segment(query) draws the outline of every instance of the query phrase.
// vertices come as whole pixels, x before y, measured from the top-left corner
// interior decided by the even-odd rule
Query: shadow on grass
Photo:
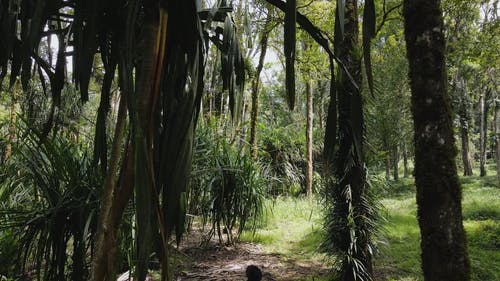
[[[473,175],[475,176],[461,177],[460,178],[460,182],[463,188],[492,187],[497,187],[497,179],[496,175],[488,175],[483,177],[477,176]]]
[[[403,178],[395,181],[391,180],[387,181],[387,180],[378,181],[373,184],[375,189],[381,197],[386,198],[399,198],[411,196],[415,193],[415,186],[413,178]]]

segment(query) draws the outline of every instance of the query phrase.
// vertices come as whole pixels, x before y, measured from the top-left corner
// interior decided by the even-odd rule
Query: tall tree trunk
[[[342,265],[339,271],[339,281],[369,280],[373,278],[372,258],[370,249],[371,239],[371,233],[368,225],[373,217],[372,211],[366,203],[366,173],[364,165],[363,138],[363,121],[362,100],[359,88],[361,83],[361,60],[357,52],[359,46],[358,33],[358,5],[357,0],[346,0],[345,5],[345,12],[344,31],[342,35],[338,18],[339,10],[336,11],[336,23],[335,32],[336,52],[340,60],[346,67],[356,84],[342,71],[338,72],[337,90],[338,96],[338,130],[339,144],[334,162],[326,163],[328,168],[333,163],[335,181],[329,183],[327,197],[332,203],[327,212],[328,219],[326,240],[325,244],[331,245],[332,252],[343,253]],[[325,138],[325,154],[326,160],[331,159],[331,147],[327,147],[326,143],[335,143]],[[329,114],[327,124],[327,128],[332,120]],[[331,99],[329,113],[331,114],[331,104],[336,101]]]
[[[313,109],[318,112],[318,122],[317,126],[319,129],[323,129],[324,127],[324,94],[326,90],[326,83],[322,83],[321,81],[318,81],[317,85],[319,92],[319,100],[318,104],[317,109]]]
[[[458,75],[457,82],[457,91],[459,91],[458,95],[460,96],[459,115],[460,127],[460,131],[462,159],[464,170],[463,176],[473,176],[472,164],[469,147],[469,111],[468,107],[469,101],[464,78]]]
[[[497,165],[497,172],[498,186],[500,186],[500,103],[499,99],[498,94],[498,92],[496,98],[495,96],[494,113],[494,123],[495,143],[496,161]]]
[[[405,142],[403,142],[402,147],[403,163],[404,169],[403,176],[404,178],[408,178],[409,174],[408,161],[408,151],[407,151]]]
[[[469,142],[468,127],[467,123],[464,122],[462,117],[460,117],[460,132],[462,152],[462,160],[464,168],[464,172],[463,175],[466,176],[472,176],[473,174],[472,166],[469,147]]]
[[[392,151],[392,156],[393,172],[393,176],[394,180],[398,180],[399,178],[399,157],[398,146],[396,145],[394,145]]]
[[[312,80],[308,79],[306,82],[306,100],[307,98],[306,107],[307,122],[306,127],[306,146],[307,162],[306,181],[306,185],[307,195],[310,200],[312,199],[313,187],[313,126],[313,101]]]
[[[445,46],[443,19],[439,1],[427,0],[405,0],[403,7],[407,53],[409,61],[409,75],[412,94],[412,110],[414,122],[415,160],[415,178],[417,190],[417,216],[421,232],[421,258],[425,281],[463,281],[470,280],[470,268],[465,241],[465,234],[462,222],[461,191],[455,163],[456,151],[449,104],[449,99],[446,89]]]
[[[126,120],[126,99],[125,96],[121,98],[119,110],[115,131],[113,142],[110,162],[103,185],[103,190],[100,209],[99,220],[95,240],[95,252],[93,256],[92,263],[91,280],[97,281],[106,280],[114,280],[114,259],[116,251],[116,241],[119,224],[122,214],[111,216],[112,210],[119,206],[115,203],[116,195],[116,175],[119,169],[120,157]]]
[[[389,154],[389,152],[387,152],[385,159],[385,177],[386,181],[389,181],[390,179],[391,161],[391,158]]]
[[[254,79],[252,83],[252,92],[251,96],[252,102],[251,116],[250,127],[250,135],[251,155],[256,160],[258,151],[257,142],[257,129],[258,107],[258,98],[260,79],[260,75],[264,65],[264,62],[267,49],[268,37],[270,30],[270,25],[272,17],[271,9],[268,9],[268,14],[264,28],[262,32],[260,43],[261,49],[259,60],[256,70]]]
[[[487,91],[483,91],[483,92],[480,97],[480,175],[481,177],[486,176],[486,170],[485,168],[486,160],[487,134],[487,114],[488,110],[487,95]]]

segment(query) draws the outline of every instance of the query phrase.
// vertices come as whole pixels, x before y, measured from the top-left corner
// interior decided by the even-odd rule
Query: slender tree
[[[260,50],[259,60],[254,76],[252,83],[252,90],[251,94],[252,104],[251,112],[250,129],[250,137],[251,153],[253,158],[256,158],[258,150],[257,147],[257,123],[258,113],[259,99],[258,97],[259,93],[260,75],[264,65],[264,62],[267,50],[269,34],[271,32],[272,14],[272,9],[267,9],[267,13],[268,13],[264,27],[261,34],[260,42],[261,52]]]
[[[465,241],[465,234],[462,222],[461,193],[455,162],[456,151],[450,111],[449,98],[446,88],[445,45],[443,30],[443,19],[439,1],[429,0],[404,0],[405,34],[409,64],[409,73],[412,95],[412,110],[414,122],[415,166],[415,172],[417,191],[418,219],[421,232],[422,267],[425,281],[439,280],[444,281],[462,281],[470,280],[470,268]]]
[[[313,119],[314,115],[313,110],[313,90],[312,88],[313,82],[311,78],[307,78],[306,85],[306,147],[306,156],[307,160],[306,177],[306,189],[307,195],[310,200],[312,199],[313,187]]]
[[[469,97],[467,91],[466,82],[465,78],[461,76],[457,78],[456,87],[456,93],[459,99],[459,104],[458,113],[459,117],[461,146],[462,156],[462,160],[464,168],[463,176],[469,176],[473,175],[472,164],[471,155],[470,157],[469,140],[470,117],[469,108]]]
[[[500,184],[500,101],[497,92],[497,94],[494,100],[494,123],[495,145],[495,153],[497,164],[497,177],[498,183],[496,184]]]
[[[479,153],[480,171],[480,176],[482,177],[486,176],[486,167],[485,169],[486,161],[487,137],[488,113],[489,109],[488,98],[488,91],[487,87],[482,87],[483,89],[479,99],[479,126],[480,138],[479,143],[480,149]]]

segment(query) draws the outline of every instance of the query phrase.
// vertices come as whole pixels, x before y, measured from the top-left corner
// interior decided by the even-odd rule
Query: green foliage
[[[392,25],[387,25],[381,32],[379,42],[376,44],[372,55],[373,59],[374,80],[375,86],[375,96],[366,98],[365,102],[366,130],[366,140],[369,145],[370,149],[367,153],[367,156],[370,166],[380,165],[389,158],[390,153],[393,149],[398,148],[403,144],[407,147],[411,147],[411,144],[413,125],[411,121],[410,106],[410,94],[409,85],[407,77],[408,69],[408,65],[404,49],[405,45],[402,30],[393,30],[401,23],[393,22]]]
[[[189,209],[192,214],[201,215],[205,223],[210,222],[211,226],[209,239],[217,233],[220,243],[223,239],[223,234],[226,234],[228,244],[234,242],[233,231],[235,229],[237,238],[250,221],[256,222],[262,216],[264,199],[267,193],[267,182],[265,177],[262,173],[262,167],[253,161],[250,156],[242,154],[241,150],[224,139],[216,138],[217,128],[210,124],[202,124],[196,140],[192,179],[192,188],[189,194]]]
[[[0,230],[0,278],[3,276],[12,276],[15,264],[15,260],[12,258],[17,254],[18,250],[17,246],[18,240],[14,232],[10,229]]]
[[[324,199],[327,205],[325,213],[324,226],[326,234],[322,241],[321,247],[323,251],[334,257],[336,271],[333,277],[342,280],[346,274],[354,274],[356,280],[371,280],[370,273],[366,267],[366,262],[359,258],[366,249],[371,257],[376,251],[376,239],[380,231],[382,219],[379,212],[380,209],[379,200],[375,191],[367,179],[363,177],[364,185],[362,191],[356,196],[361,196],[354,201],[355,192],[350,184],[343,185],[341,180],[335,181],[332,177],[326,183]],[[355,175],[346,172],[346,177]]]
[[[274,195],[297,195],[304,192],[305,171],[306,163],[304,156],[304,151],[305,135],[302,130],[297,130],[296,126],[292,124],[286,127],[278,128],[262,128],[262,133],[261,140],[262,146],[261,161],[266,163],[267,168],[266,173],[272,179],[270,192]]]
[[[91,239],[95,231],[95,223],[97,208],[98,189],[102,181],[90,163],[86,147],[67,140],[58,135],[40,144],[39,134],[23,127],[19,135],[23,135],[23,142],[14,147],[14,152],[2,170],[3,178],[0,189],[4,202],[0,210],[0,234],[9,231],[16,237],[16,255],[11,256],[17,265],[16,272],[22,274],[26,268],[34,269],[35,275],[46,280],[63,280],[71,277],[72,280],[85,280],[88,273],[88,250],[91,245]],[[7,235],[1,239],[8,239]]]

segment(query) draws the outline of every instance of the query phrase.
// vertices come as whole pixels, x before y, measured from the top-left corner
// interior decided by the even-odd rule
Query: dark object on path
[[[248,279],[246,280],[251,281],[261,281],[262,279],[262,273],[260,269],[257,266],[253,265],[249,265],[246,269],[246,275]]]

